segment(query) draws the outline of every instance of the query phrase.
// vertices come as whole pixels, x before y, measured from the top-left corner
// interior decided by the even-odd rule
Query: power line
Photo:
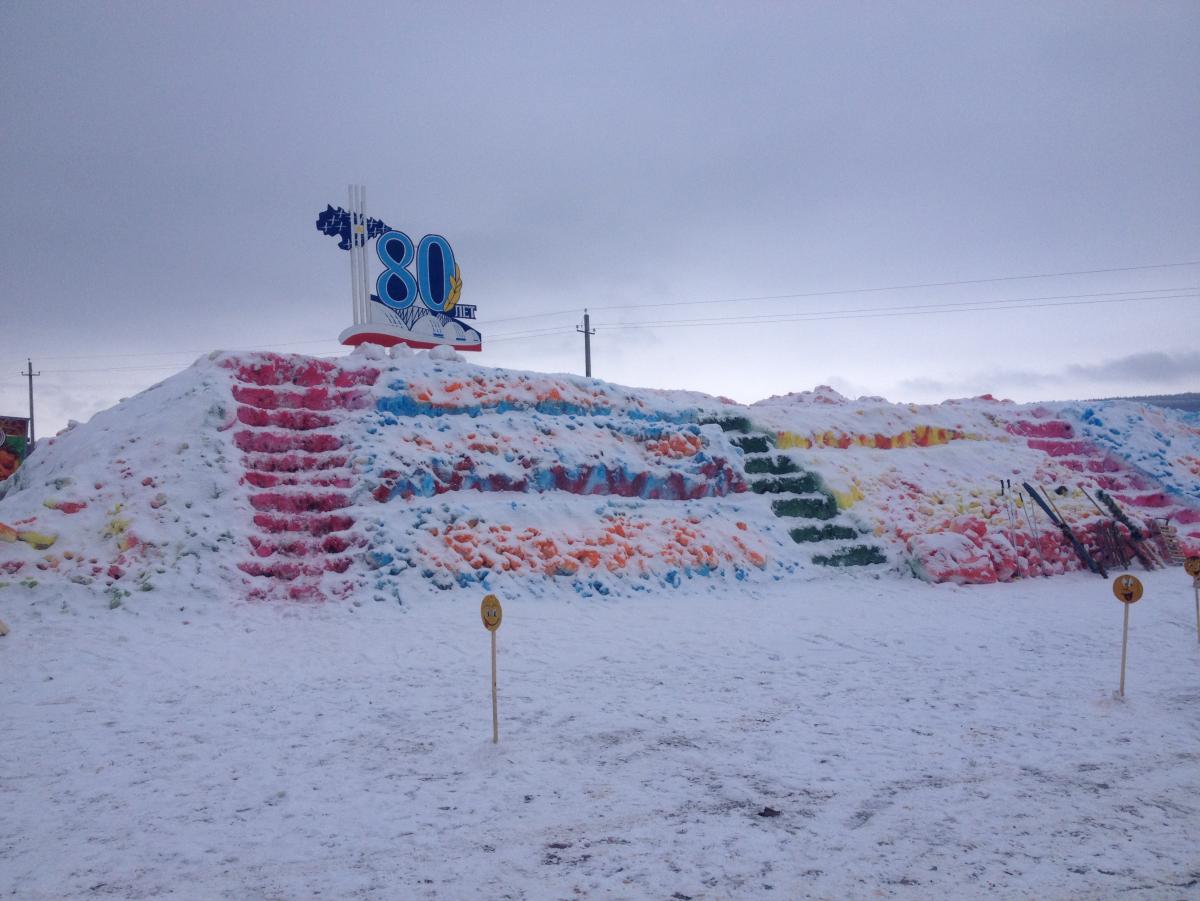
[[[1178,287],[1111,292],[1100,292],[1066,295],[1055,295],[1019,298],[994,299],[975,301],[950,301],[939,304],[921,304],[800,312],[782,312],[755,314],[741,314],[725,317],[698,317],[670,320],[650,320],[619,324],[636,326],[645,325],[667,325],[706,322],[716,323],[740,320],[800,321],[812,317],[862,318],[851,314],[882,312],[897,314],[912,311],[955,311],[950,308],[964,307],[960,312],[968,312],[972,309],[1007,304],[1020,304],[1040,301],[1119,297],[1177,292],[1200,291],[1200,286],[1182,286]],[[1126,297],[1125,300],[1145,300],[1168,299],[1144,296]]]
[[[511,332],[506,332],[490,336],[490,340],[496,340],[502,338],[519,335],[534,334],[534,333],[545,332],[570,331],[572,326],[562,325],[560,326],[549,326],[544,328],[534,329],[521,329]]]
[[[567,326],[522,333],[518,333],[508,334],[488,339],[487,344],[492,344],[506,341],[519,340],[527,340],[533,338],[551,337],[555,335],[564,335],[572,332],[572,327]]]
[[[538,319],[556,316],[572,315],[581,311],[584,308],[567,308],[546,312],[527,314],[517,316],[500,318],[494,318],[487,320],[489,325],[538,318]]]
[[[1124,267],[994,277],[977,279],[832,290],[826,291],[688,301],[590,306],[597,310],[640,309],[679,306],[692,306],[731,303],[754,302],[836,296],[927,288],[984,284],[1011,281],[1152,270],[1200,265],[1200,261],[1182,261],[1169,263]],[[584,308],[566,308],[561,310],[488,320],[489,324],[493,324],[553,316],[573,315],[582,312]]]
[[[976,279],[844,289],[826,291],[718,299],[698,301],[680,301],[600,306],[592,306],[598,310],[621,309],[639,309],[663,307],[751,302],[835,296],[928,288],[983,284],[1012,281],[1150,270],[1200,265],[1200,261],[1183,261],[1168,263],[1137,266],[995,277]]]
[[[143,372],[167,370],[179,371],[179,365],[168,363],[142,366],[98,367],[42,370],[42,373],[49,375],[84,373],[102,373]],[[557,333],[565,334],[571,331],[571,327],[560,327],[534,331],[527,333],[515,333],[495,338],[489,339],[489,343],[544,337]],[[335,354],[327,356],[341,356],[341,354]]]
[[[102,372],[122,372],[151,371],[168,369],[177,371],[181,368],[176,364],[159,364],[150,366],[111,367],[101,368],[85,368],[50,370],[43,370],[47,374],[91,373]]]
[[[1115,293],[1145,295],[1150,291],[1117,292],[979,301],[963,301],[940,305],[912,305],[904,307],[876,307],[845,311],[819,311],[797,314],[756,314],[741,316],[646,321],[595,326],[600,330],[619,330],[672,327],[700,327],[726,325],[754,325],[898,317],[952,313],[989,312],[995,310],[1015,310],[1084,305],[1199,298],[1199,293],[1165,294],[1161,296],[1109,296]],[[489,344],[537,339],[569,334],[577,329],[569,326],[561,326],[503,334],[487,340]],[[142,372],[179,369],[178,364],[159,364],[148,366],[109,367],[42,370],[47,375],[82,373]],[[1153,289],[1157,291],[1186,290],[1182,289]],[[1070,298],[1093,298],[1084,300],[1074,300]]]
[[[213,351],[211,347],[207,350],[185,350],[154,352],[138,352],[95,354],[48,354],[43,356],[52,359],[96,359],[134,357],[198,356],[203,356]],[[338,343],[332,338],[325,338],[291,342],[267,343],[244,347],[225,347],[218,350],[231,351],[252,351],[264,348],[296,346],[310,344],[321,344]]]
[[[591,306],[595,310],[647,309],[683,306],[696,306],[840,296],[929,288],[974,285],[1014,281],[1177,268],[1200,265],[1200,261],[1181,261],[1158,264],[992,277],[984,278],[794,293],[704,300]],[[44,359],[73,359],[139,358],[205,355],[209,350],[180,350],[174,351],[97,354],[37,354]],[[272,348],[335,343],[331,337],[296,341],[258,344],[250,347],[230,347],[221,349],[232,351],[250,351]],[[530,331],[524,330],[492,336],[488,341],[522,340],[527,337],[570,332],[569,325]],[[581,307],[488,320],[492,324],[573,315],[581,311]],[[135,366],[110,369],[57,370],[61,372],[133,371]],[[960,306],[969,304],[1012,303],[1016,300],[999,301],[962,301],[950,305]],[[863,318],[820,313],[794,315],[826,318]],[[643,324],[620,324],[602,328],[643,327]],[[679,325],[701,324],[696,320],[678,320]],[[764,322],[768,316],[784,314],[757,314]],[[1177,290],[1168,288],[1143,292]],[[145,368],[173,368],[169,365]]]
[[[668,325],[675,327],[695,327],[807,322],[898,317],[955,313],[988,312],[995,310],[1023,310],[1040,308],[1149,301],[1200,298],[1200,294],[1179,294],[1159,297],[1129,297],[1091,300],[1025,304],[989,307],[985,310],[970,308],[915,310],[895,312],[879,312],[859,314],[806,315],[780,317],[771,319],[751,318],[709,319],[617,324],[600,327],[607,330],[649,328],[659,328]]]
[[[1056,300],[1052,297],[982,301],[966,301],[942,305],[919,305],[897,308],[865,308],[855,311],[824,311],[805,314],[731,317],[650,321],[597,326],[598,330],[620,330],[671,327],[696,327],[779,324],[788,323],[900,317],[954,313],[988,312],[999,310],[1022,310],[1042,308],[1165,300],[1200,298],[1200,293],[1178,293],[1152,297],[1146,296],[1064,295],[1059,297],[1093,297],[1085,300]],[[108,367],[43,370],[40,375],[99,373],[143,372],[180,369],[177,364],[160,364],[148,366]],[[569,334],[577,329],[565,326],[505,334],[489,339],[489,344],[510,341],[535,340]],[[1118,292],[1128,294],[1149,292]],[[1027,302],[1044,300],[1051,302]],[[331,357],[341,354],[327,354]]]

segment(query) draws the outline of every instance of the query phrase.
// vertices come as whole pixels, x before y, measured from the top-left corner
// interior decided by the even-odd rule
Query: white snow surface
[[[746,586],[726,597],[680,590],[631,598],[507,597],[499,635],[500,743],[491,743],[488,642],[473,594],[434,591],[405,603],[223,604],[186,591],[136,593],[117,608],[83,586],[38,586],[3,607],[11,633],[0,640],[0,710],[0,896],[22,899],[127,898],[243,899],[544,898],[1195,898],[1200,892],[1200,669],[1190,581],[1176,570],[1142,574],[1146,595],[1132,610],[1126,698],[1117,700],[1122,610],[1103,580],[1081,574],[969,588],[846,574],[822,581]]]

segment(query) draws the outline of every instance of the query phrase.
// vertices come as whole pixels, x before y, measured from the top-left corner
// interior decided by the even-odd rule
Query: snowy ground
[[[1082,575],[969,589],[849,576],[723,599],[676,593],[621,600],[507,599],[500,637],[502,743],[491,745],[487,636],[478,619],[478,598],[444,595],[395,604],[296,606],[166,603],[161,592],[133,597],[115,611],[86,591],[4,589],[0,612],[13,631],[0,641],[0,894],[19,899],[94,898],[677,898],[1194,898],[1200,896],[1200,661],[1189,582],[1178,571],[1145,575],[1146,598],[1133,608],[1127,700],[1117,701],[1122,609],[1101,579]]]

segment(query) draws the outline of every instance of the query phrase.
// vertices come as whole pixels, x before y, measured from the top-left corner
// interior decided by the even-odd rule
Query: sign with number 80
[[[385,268],[376,281],[377,294],[382,303],[395,310],[402,310],[412,306],[419,297],[430,310],[449,313],[457,303],[461,293],[461,274],[448,241],[440,235],[425,235],[415,250],[411,239],[403,232],[392,230],[381,235],[377,242],[377,254]],[[408,269],[416,261],[416,277]]]

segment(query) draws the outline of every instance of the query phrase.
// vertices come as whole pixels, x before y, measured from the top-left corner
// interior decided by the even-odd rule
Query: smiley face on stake
[[[499,628],[502,618],[502,608],[499,599],[494,595],[489,594],[482,600],[480,611],[483,624],[486,630],[494,632]]]
[[[1141,599],[1143,592],[1143,587],[1139,579],[1134,576],[1126,574],[1117,577],[1113,582],[1113,593],[1117,599],[1126,604],[1132,604]]]

